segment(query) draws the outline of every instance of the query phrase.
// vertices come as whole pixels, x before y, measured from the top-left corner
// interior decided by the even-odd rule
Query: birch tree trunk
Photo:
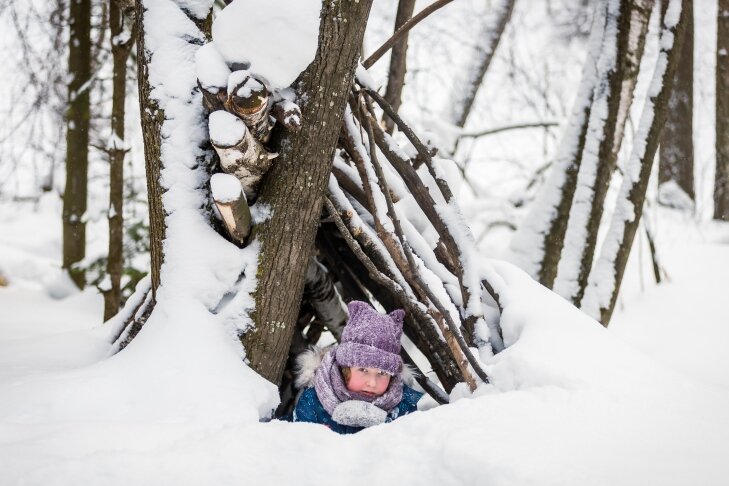
[[[716,89],[716,166],[714,190],[714,219],[729,221],[729,0],[718,0],[717,27]]]
[[[110,279],[110,288],[104,290],[104,322],[118,313],[121,303],[121,277],[123,269],[123,189],[124,185],[123,168],[126,151],[124,146],[125,132],[125,111],[127,62],[134,38],[133,32],[127,31],[130,37],[124,38],[124,5],[117,0],[111,0],[109,16],[113,65],[111,127],[112,140],[108,147],[110,162],[110,205],[108,218],[109,224],[109,250],[107,264],[107,272]]]
[[[91,67],[91,0],[79,0],[70,2],[69,23],[70,29],[68,67],[71,78],[68,87],[68,104],[66,120],[67,131],[66,136],[66,180],[63,201],[63,268],[67,270],[73,281],[81,289],[86,284],[84,271],[73,266],[85,258],[85,214],[87,206],[88,151],[89,133],[89,95]]]
[[[694,36],[693,9],[690,1],[687,5],[687,29],[670,99],[668,114],[660,146],[659,171],[659,185],[674,180],[679,186],[692,200],[695,198],[694,179],[693,112],[693,40]]]
[[[385,98],[393,107],[397,112],[401,104],[401,98],[407,67],[408,34],[406,32],[397,43],[393,47],[391,53],[387,86],[385,94]],[[415,5],[415,0],[399,0],[394,27],[394,33],[408,20],[412,17]],[[395,125],[393,120],[385,116],[386,131],[392,135]]]
[[[272,144],[280,155],[273,167],[264,178],[258,203],[270,206],[272,217],[255,228],[254,235],[261,244],[254,321],[256,327],[242,336],[250,367],[275,384],[280,381],[296,323],[305,277],[322,208],[322,198],[331,170],[332,160],[368,17],[372,1],[349,2],[339,0],[323,4],[317,54],[313,62],[301,76],[297,88],[302,101],[302,128],[297,134],[272,133]]]

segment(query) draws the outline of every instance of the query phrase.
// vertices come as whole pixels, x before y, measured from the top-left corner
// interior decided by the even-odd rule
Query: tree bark
[[[302,102],[302,127],[298,133],[290,134],[274,130],[271,143],[280,152],[276,163],[264,178],[258,202],[271,208],[271,218],[255,227],[255,236],[261,243],[258,274],[259,278],[255,296],[256,306],[253,316],[255,327],[241,337],[250,367],[275,384],[280,381],[296,323],[305,277],[322,208],[322,195],[326,187],[345,106],[354,77],[354,72],[372,1],[347,2],[339,0],[323,3],[318,48],[315,59],[302,75],[296,87]]]
[[[714,219],[729,221],[729,0],[718,0],[717,29],[716,91],[716,166],[714,190]]]
[[[385,94],[385,98],[393,107],[397,112],[401,104],[401,98],[407,67],[408,34],[406,32],[393,47],[391,53],[387,86]],[[412,17],[415,5],[415,0],[399,0],[394,27],[395,32],[408,20]],[[394,122],[389,117],[385,117],[386,131],[392,135],[395,126]]]
[[[104,322],[118,312],[121,304],[121,277],[123,269],[123,191],[124,185],[123,168],[126,151],[124,147],[125,131],[125,111],[127,62],[134,38],[133,32],[126,41],[123,38],[125,17],[122,4],[117,0],[111,0],[109,16],[113,65],[111,126],[112,140],[108,147],[110,163],[110,205],[108,218],[109,224],[109,250],[107,264],[107,270],[110,280],[110,288],[104,290]]]
[[[686,6],[687,10],[687,29],[670,97],[668,114],[661,141],[659,156],[659,185],[674,180],[679,186],[691,199],[695,199],[694,180],[693,112],[693,68],[694,28],[692,3],[688,2]]]
[[[618,15],[613,49],[616,62],[607,72],[607,76],[597,87],[594,103],[604,104],[607,112],[602,119],[598,108],[588,130],[591,138],[586,142],[573,207],[577,211],[571,211],[565,240],[572,248],[571,254],[579,258],[562,258],[559,269],[558,282],[554,289],[566,298],[570,298],[576,307],[580,306],[592,268],[605,199],[616,164],[619,147],[616,143],[621,142],[624,126],[619,126],[619,122],[625,124],[637,76],[650,16],[650,2],[640,2],[636,0],[621,0]],[[640,40],[631,44],[631,33]]]
[[[85,239],[86,235],[85,216],[87,204],[88,153],[90,108],[89,101],[91,66],[91,0],[78,0],[70,3],[69,21],[70,29],[68,67],[71,78],[68,88],[68,96],[66,146],[66,181],[63,200],[63,265],[76,285],[82,289],[85,284],[85,271],[74,266],[85,257]]]
[[[687,10],[682,8],[676,25],[666,25],[667,21],[676,17],[676,9],[693,0],[670,0],[662,25],[659,59],[651,86],[659,86],[661,90],[651,89],[638,129],[638,140],[635,141],[631,155],[626,167],[615,210],[602,253],[591,278],[583,310],[597,319],[606,327],[612,315],[627,262],[641,217],[651,171],[665,121],[675,72],[677,68],[687,21]]]

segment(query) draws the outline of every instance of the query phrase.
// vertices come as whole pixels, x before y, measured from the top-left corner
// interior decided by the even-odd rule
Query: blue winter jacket
[[[342,434],[351,434],[363,430],[363,427],[348,426],[335,422],[323,406],[318,397],[314,387],[307,387],[302,393],[296,405],[293,415],[293,422],[304,422],[319,423],[325,425],[335,432]],[[403,397],[398,406],[389,412],[385,422],[390,422],[401,416],[411,413],[417,410],[417,403],[423,394],[403,384]]]

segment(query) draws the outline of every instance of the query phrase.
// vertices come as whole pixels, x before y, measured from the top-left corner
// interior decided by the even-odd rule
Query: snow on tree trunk
[[[588,127],[597,77],[596,67],[605,47],[605,8],[598,8],[593,19],[588,53],[584,63],[581,81],[568,124],[565,131],[549,177],[535,199],[527,215],[519,227],[511,242],[511,259],[534,278],[547,287],[552,288],[555,281],[576,184]]]
[[[503,33],[513,11],[516,0],[499,0],[498,4],[494,5],[488,15],[484,18],[474,56],[463,79],[453,83],[454,89],[449,107],[451,113],[450,118],[451,122],[459,127],[464,127],[470,113],[478,91],[482,84],[487,71],[493,58]]]
[[[251,324],[248,314],[254,304],[251,294],[256,285],[256,263],[259,246],[255,242],[242,250],[219,235],[212,226],[208,182],[213,151],[208,144],[207,118],[198,86],[194,60],[196,51],[207,41],[204,31],[209,24],[212,0],[182,1],[137,0],[136,15],[138,26],[138,50],[140,102],[147,174],[151,231],[152,285],[151,304],[144,304],[153,319],[155,313],[170,314],[181,300],[202,307],[232,334],[244,332]]]
[[[603,2],[597,9],[590,43],[591,47],[586,62],[575,108],[550,177],[512,243],[513,259],[547,287],[558,285],[563,296],[580,298],[589,273],[594,252],[604,199],[622,140],[644,47],[653,0],[624,0],[620,2]],[[556,285],[558,270],[569,275],[562,274]]]
[[[694,38],[693,31],[694,27],[692,2],[688,2],[687,7],[687,30],[669,102],[668,116],[661,141],[659,152],[659,185],[673,180],[693,201],[695,197],[694,182],[693,110],[693,76],[694,64],[693,60]]]
[[[242,337],[250,367],[274,383],[280,382],[295,326],[307,268],[311,255],[322,206],[322,194],[327,185],[334,152],[371,4],[371,0],[355,2],[334,1],[323,3],[318,48],[315,59],[302,75],[296,89],[302,101],[302,126],[298,133],[279,139],[273,134],[273,144],[278,150],[279,156],[263,182],[258,203],[270,207],[270,218],[258,224],[254,234],[262,249],[259,260],[258,281],[255,297],[254,327]]]
[[[561,259],[558,268],[558,275],[554,287],[555,291],[579,307],[592,266],[605,199],[616,164],[618,147],[614,146],[617,131],[623,132],[623,127],[617,128],[618,114],[628,108],[620,100],[625,73],[635,78],[636,73],[632,60],[641,56],[629,56],[631,23],[630,11],[632,0],[608,1],[606,32],[608,40],[607,47],[598,65],[599,82],[595,92],[588,131],[579,172]],[[648,20],[647,14],[638,28],[647,30]]]
[[[628,48],[627,52],[622,60],[623,64],[622,83],[620,95],[620,107],[618,112],[614,135],[614,141],[612,147],[613,151],[612,155],[616,160],[621,147],[627,121],[632,104],[650,21],[651,14],[656,0],[634,0],[629,4],[630,14],[630,19],[628,39]]]
[[[607,326],[613,311],[629,254],[640,220],[649,178],[668,109],[668,101],[678,63],[687,21],[687,9],[682,8],[682,0],[670,0],[663,19],[659,43],[660,49],[655,70],[630,157],[627,163],[616,206],[601,254],[590,277],[582,309]]]
[[[91,79],[91,0],[78,0],[70,3],[69,22],[70,29],[68,67],[70,79],[68,86],[68,102],[66,114],[66,180],[63,198],[63,268],[67,270],[72,279],[78,287],[83,288],[85,284],[85,275],[83,270],[73,267],[85,257],[86,241],[86,225],[88,162],[88,151],[90,112],[89,99]]]
[[[729,221],[729,0],[718,0],[717,24],[716,95],[716,166],[714,190],[714,219]]]

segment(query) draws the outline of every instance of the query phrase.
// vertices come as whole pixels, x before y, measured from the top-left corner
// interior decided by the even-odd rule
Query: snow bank
[[[76,371],[32,377],[0,385],[0,457],[5,465],[0,471],[2,484],[228,484],[346,484],[641,485],[724,484],[729,471],[726,461],[729,435],[729,391],[696,384],[661,368],[513,266],[502,262],[489,262],[502,279],[498,290],[505,308],[501,323],[508,349],[484,363],[493,383],[479,388],[474,397],[403,418],[391,424],[374,427],[354,436],[340,436],[317,424],[257,423],[263,398],[250,393],[265,393],[258,378],[232,358],[230,339],[204,308],[192,301],[163,306],[124,353],[102,363]]]

